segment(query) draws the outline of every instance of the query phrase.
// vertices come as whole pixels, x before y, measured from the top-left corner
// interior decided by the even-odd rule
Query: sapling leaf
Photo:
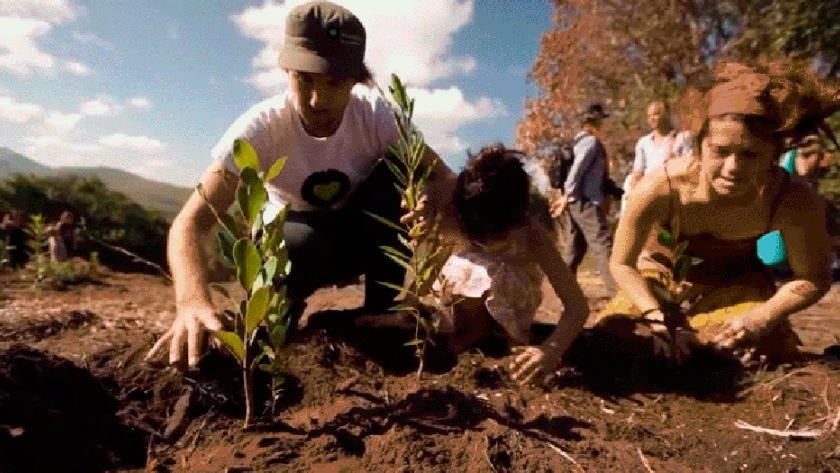
[[[244,359],[244,344],[241,338],[236,333],[225,331],[217,331],[212,333],[237,359],[241,364]]]
[[[237,269],[237,277],[243,288],[250,291],[261,267],[261,258],[258,250],[250,240],[241,238],[234,244],[232,253]]]
[[[238,195],[240,208],[245,216],[249,224],[253,224],[268,199],[268,194],[262,181],[259,177],[256,171],[250,168],[245,168],[240,175],[240,185]]]
[[[284,324],[277,324],[270,329],[269,334],[269,338],[273,346],[278,347],[285,345],[288,326]]]
[[[400,257],[387,253],[384,255],[404,268],[412,275],[414,275],[414,268],[407,262]]]
[[[387,226],[392,229],[396,230],[404,233],[405,229],[397,224],[385,218],[371,212],[365,210],[365,213],[373,218],[379,222]]]
[[[692,257],[684,255],[677,259],[674,270],[674,278],[675,282],[680,282],[684,280],[688,273],[692,265]]]
[[[384,281],[377,281],[380,285],[384,286],[393,290],[399,291],[401,292],[405,290],[403,286]]]
[[[673,235],[672,237],[671,233],[664,229],[659,229],[658,234],[658,242],[662,245],[669,248],[673,248],[674,242]]]
[[[662,253],[656,252],[650,256],[652,260],[670,270],[673,268],[673,263],[671,259]]]
[[[680,222],[679,213],[676,213],[672,219],[671,224],[671,234],[673,239],[675,243],[679,240],[680,234]]]
[[[271,181],[279,175],[283,168],[286,162],[287,157],[282,157],[273,163],[263,178],[263,182],[267,183]]]
[[[386,165],[391,171],[393,175],[397,178],[399,184],[404,188],[407,184],[408,180],[406,176],[397,164],[386,158],[384,161]]]
[[[414,149],[412,154],[412,158],[417,164],[421,163],[424,156],[427,148],[426,144],[421,142]],[[427,170],[431,171],[431,166],[429,166]]]
[[[275,277],[281,276],[284,277],[288,276],[290,271],[291,266],[291,262],[289,259],[289,251],[285,244],[275,250],[275,255],[274,255],[277,260],[277,267],[279,271],[275,270]]]
[[[259,325],[268,313],[270,299],[272,288],[269,286],[263,286],[253,292],[248,301],[245,322],[246,333],[251,334]]]
[[[235,237],[231,233],[224,231],[220,230],[217,234],[220,250],[223,256],[229,263],[234,264],[233,255],[232,256],[233,246],[235,243]]]
[[[418,346],[423,344],[424,342],[423,340],[416,338],[405,343],[404,346]]]
[[[274,279],[278,265],[278,258],[272,255],[267,258],[261,269],[260,276],[266,281],[267,285],[271,283]]]
[[[684,241],[678,245],[674,253],[674,259],[677,260],[681,257],[682,257],[688,245],[688,241]]]
[[[654,284],[650,286],[653,292],[654,292],[658,299],[668,302],[672,301],[672,296],[670,292],[666,288],[659,285]]]
[[[236,139],[233,144],[233,148],[234,160],[237,166],[241,171],[248,168],[252,169],[255,171],[259,171],[259,160],[255,151],[248,141],[241,139]]]
[[[257,243],[257,235],[259,235],[262,230],[264,226],[263,221],[263,214],[264,212],[260,209],[255,216],[253,224],[251,226],[250,234],[253,242]]]
[[[394,256],[400,258],[407,263],[411,260],[411,255],[408,255],[401,251],[390,246],[381,246],[380,249],[382,249],[384,252]]]
[[[400,243],[409,250],[413,252],[413,246],[411,242],[404,236],[402,234],[398,234],[397,236]]]

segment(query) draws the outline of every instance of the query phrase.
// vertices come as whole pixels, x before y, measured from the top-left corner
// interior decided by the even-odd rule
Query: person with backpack
[[[607,220],[606,206],[609,195],[617,186],[609,184],[608,163],[605,146],[594,134],[601,128],[604,118],[610,117],[599,102],[593,102],[583,111],[581,119],[581,131],[575,135],[571,148],[573,156],[562,186],[563,192],[552,205],[552,214],[556,219],[568,210],[564,223],[564,241],[563,256],[574,275],[588,249],[592,249],[598,262],[598,270],[605,283],[608,298],[616,292],[615,283],[608,269],[609,260],[612,249],[612,230]],[[555,182],[562,176],[558,171],[554,177]]]

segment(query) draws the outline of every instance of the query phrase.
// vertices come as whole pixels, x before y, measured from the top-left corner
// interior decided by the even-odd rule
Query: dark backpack
[[[570,170],[574,161],[574,146],[578,140],[572,140],[561,143],[558,147],[557,153],[548,173],[549,181],[551,187],[557,189],[563,189]],[[621,199],[625,192],[605,173],[602,192],[617,199]]]
[[[574,161],[574,149],[575,141],[567,141],[562,143],[558,146],[557,153],[553,161],[549,170],[549,179],[551,187],[557,189],[563,189],[567,177]]]

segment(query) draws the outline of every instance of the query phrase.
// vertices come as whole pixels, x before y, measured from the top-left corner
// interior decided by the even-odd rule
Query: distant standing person
[[[669,108],[666,102],[659,100],[650,103],[646,110],[647,123],[651,128],[651,132],[640,138],[635,146],[635,157],[632,170],[624,184],[625,194],[621,205],[623,210],[627,199],[633,188],[643,177],[659,167],[666,161],[673,158],[687,155],[691,153],[691,142],[686,139],[687,133],[679,133],[673,128]]]
[[[605,206],[608,198],[604,191],[607,180],[608,161],[605,147],[594,134],[601,128],[604,118],[609,117],[600,103],[594,102],[587,107],[581,117],[581,130],[574,138],[574,160],[564,185],[564,193],[554,202],[552,214],[556,217],[562,215],[564,209],[569,209],[567,219],[564,223],[564,259],[575,275],[588,248],[592,249],[598,262],[598,270],[605,283],[608,298],[616,292],[615,283],[608,269],[610,255],[612,251],[612,231],[607,219]]]
[[[50,256],[52,262],[62,262],[66,261],[75,253],[76,241],[76,230],[75,219],[73,213],[69,211],[64,211],[61,215],[58,222],[47,229],[48,241]]]
[[[9,254],[9,264],[14,270],[25,266],[29,259],[29,255],[27,247],[28,236],[25,227],[24,216],[22,211],[15,209],[6,214],[0,224],[0,232],[7,246]]]

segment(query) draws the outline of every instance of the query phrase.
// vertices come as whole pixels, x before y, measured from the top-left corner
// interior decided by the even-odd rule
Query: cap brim
[[[326,74],[331,76],[343,78],[360,76],[363,65],[355,66],[351,64],[351,59],[347,57],[343,58],[329,58],[315,54],[311,51],[300,48],[290,47],[286,47],[281,50],[279,61],[280,67],[284,69],[319,74]]]

